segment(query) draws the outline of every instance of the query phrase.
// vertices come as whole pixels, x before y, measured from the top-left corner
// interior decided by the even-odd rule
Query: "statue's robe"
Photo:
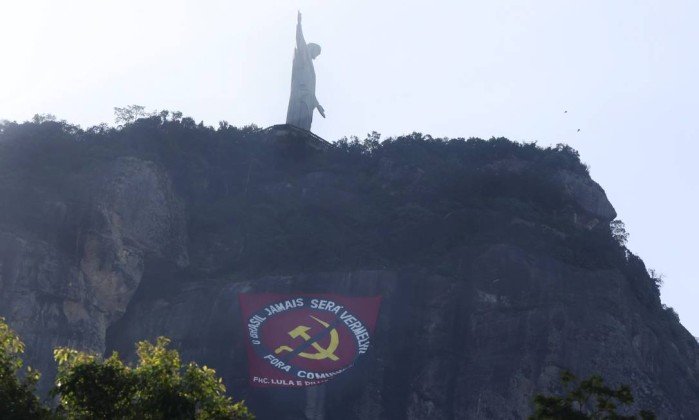
[[[301,39],[297,41],[297,47],[295,50],[292,70],[291,91],[286,122],[297,127],[310,131],[314,111],[318,104],[315,94],[316,77],[312,60],[309,53],[307,46],[301,35]]]

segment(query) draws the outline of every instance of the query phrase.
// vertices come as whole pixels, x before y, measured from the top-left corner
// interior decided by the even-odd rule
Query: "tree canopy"
[[[4,419],[144,419],[148,420],[171,419],[227,419],[246,420],[254,418],[243,402],[234,402],[226,393],[226,388],[213,369],[192,362],[183,364],[177,351],[168,347],[170,340],[161,336],[153,343],[146,341],[137,343],[138,362],[132,367],[125,364],[115,352],[108,359],[64,347],[55,349],[54,356],[58,366],[55,388],[50,393],[58,400],[58,406],[54,408],[47,404],[43,404],[36,395],[34,387],[39,378],[39,373],[24,365],[21,356],[24,351],[24,344],[15,332],[0,317],[0,417]]]
[[[0,417],[11,420],[16,419],[40,419],[49,418],[50,411],[43,406],[35,394],[35,385],[39,378],[39,373],[29,367],[25,367],[21,357],[25,348],[24,344],[15,332],[5,323],[4,318],[0,318]]]

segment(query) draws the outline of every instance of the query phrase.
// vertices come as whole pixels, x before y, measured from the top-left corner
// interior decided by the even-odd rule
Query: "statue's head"
[[[321,53],[321,49],[320,45],[313,43],[308,43],[307,45],[309,53],[312,59],[315,59]]]

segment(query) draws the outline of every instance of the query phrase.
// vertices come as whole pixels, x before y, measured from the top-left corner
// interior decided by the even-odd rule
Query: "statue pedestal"
[[[269,137],[274,143],[284,147],[303,148],[319,151],[323,151],[328,149],[333,145],[325,140],[309,131],[300,128],[290,124],[278,124],[264,129],[269,135]]]

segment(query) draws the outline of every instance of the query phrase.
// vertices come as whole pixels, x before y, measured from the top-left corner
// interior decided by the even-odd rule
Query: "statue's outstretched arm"
[[[306,43],[302,32],[301,21],[301,14],[302,13],[298,12],[296,34],[296,38],[297,44],[296,51],[299,58],[301,62],[306,63],[311,60],[310,56],[308,52],[308,47]]]
[[[305,52],[307,49],[307,45],[304,38],[302,31],[301,20],[301,14],[302,13],[298,12],[297,21],[296,34],[297,48],[301,53],[301,51]]]

